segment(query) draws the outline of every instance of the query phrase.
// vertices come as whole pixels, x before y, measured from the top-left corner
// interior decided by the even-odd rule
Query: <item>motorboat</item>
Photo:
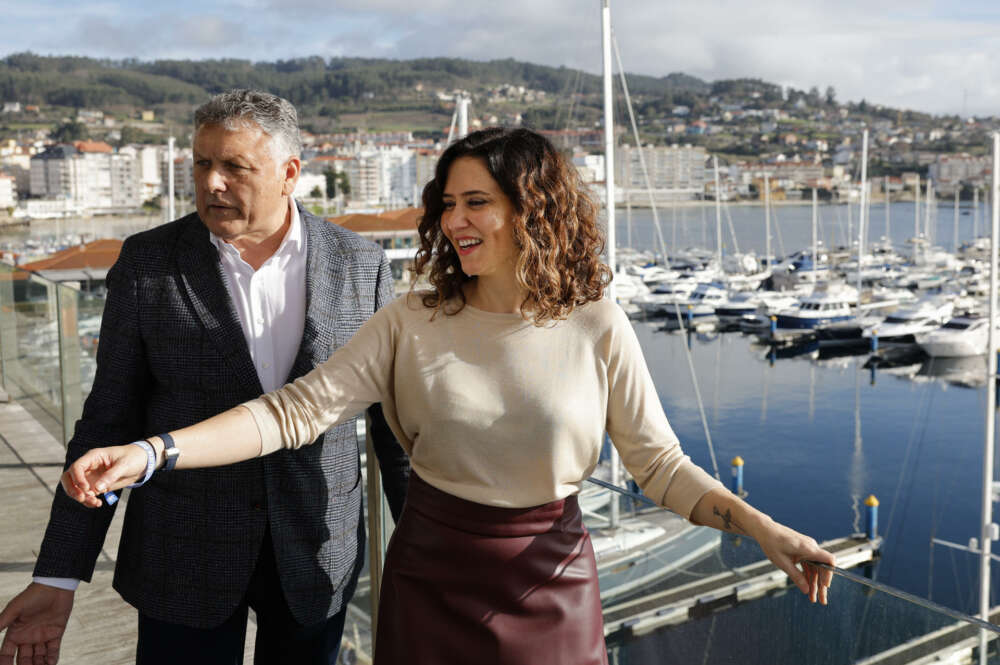
[[[916,340],[918,344],[929,357],[952,357],[973,356],[985,354],[987,348],[989,323],[986,318],[973,315],[962,315],[953,317],[941,327],[929,332],[917,335]]]
[[[745,316],[752,315],[759,315],[766,319],[771,314],[777,311],[794,307],[803,294],[796,292],[765,291],[745,291],[731,292],[728,298],[723,302],[717,305],[715,312],[721,325],[738,325]]]
[[[851,320],[854,316],[853,306],[858,302],[857,290],[843,283],[831,283],[824,286],[819,285],[807,296],[801,299],[798,307],[781,310],[777,313],[777,328],[782,329],[813,329],[821,325]]]
[[[717,306],[727,300],[727,292],[721,285],[714,283],[702,283],[697,286],[688,299],[679,301],[672,307],[668,308],[665,326],[668,329],[680,328],[682,324],[686,327],[703,327],[707,324],[713,324],[717,323],[716,310]]]
[[[954,308],[954,302],[949,298],[935,298],[919,301],[916,305],[898,309],[877,324],[865,327],[861,335],[866,339],[877,338],[880,343],[912,344],[916,342],[916,336],[939,328],[951,318]]]

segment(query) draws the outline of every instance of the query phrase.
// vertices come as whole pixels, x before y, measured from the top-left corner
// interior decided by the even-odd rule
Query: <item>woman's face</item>
[[[513,277],[518,252],[513,240],[512,222],[515,211],[512,203],[492,177],[483,161],[475,157],[462,157],[454,161],[449,170],[443,193],[444,210],[441,219],[441,229],[460,258],[462,270],[468,276],[487,277],[492,276]]]

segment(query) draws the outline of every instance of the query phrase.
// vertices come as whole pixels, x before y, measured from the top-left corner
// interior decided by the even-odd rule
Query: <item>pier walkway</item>
[[[52,497],[62,469],[65,452],[63,446],[24,408],[16,402],[0,403],[0,502],[3,506],[0,545],[0,608],[22,590],[30,580],[38,550],[48,518]],[[62,643],[60,662],[75,665],[125,665],[134,662],[137,627],[136,611],[123,601],[112,587],[113,570],[124,508],[117,510],[91,583],[82,583],[77,591],[73,611]],[[251,663],[256,626],[251,615],[246,644],[246,663]]]
[[[679,624],[695,616],[759,597],[770,591],[786,587],[789,583],[787,575],[766,559],[758,562],[658,593],[604,609],[605,635],[621,631],[635,635],[642,635],[662,626]],[[849,568],[875,559],[881,544],[881,538],[870,541],[862,537],[831,540],[820,545],[836,555],[838,567]]]
[[[968,623],[957,622],[953,624],[919,637],[888,650],[862,660],[856,661],[855,665],[928,665],[932,663],[973,663],[973,650],[978,649],[980,629]],[[990,613],[989,623],[996,624],[1000,621],[1000,608],[994,608]],[[990,642],[997,638],[996,633],[988,632],[987,637]]]

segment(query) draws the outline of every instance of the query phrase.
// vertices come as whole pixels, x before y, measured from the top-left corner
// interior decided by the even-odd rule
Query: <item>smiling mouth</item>
[[[466,255],[482,244],[482,239],[463,239],[456,242],[457,249],[460,255]]]

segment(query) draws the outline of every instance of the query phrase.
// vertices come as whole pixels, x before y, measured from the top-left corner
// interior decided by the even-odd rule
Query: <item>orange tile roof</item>
[[[407,208],[398,210],[388,211],[379,215],[356,213],[327,219],[332,222],[357,233],[381,231],[394,231],[415,230],[423,212],[423,208]]]
[[[111,145],[101,141],[75,141],[73,144],[78,151],[82,153],[86,152],[93,153],[112,153],[113,149]]]
[[[124,241],[117,239],[99,239],[92,242],[62,250],[46,258],[19,266],[20,269],[33,271],[48,270],[69,270],[89,268],[110,268],[117,259]]]

